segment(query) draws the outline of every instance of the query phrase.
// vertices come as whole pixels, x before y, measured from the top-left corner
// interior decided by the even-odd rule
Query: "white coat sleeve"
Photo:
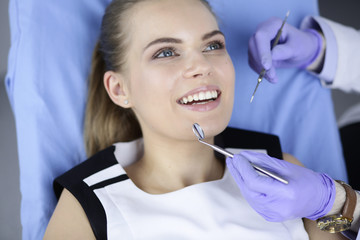
[[[328,51],[337,51],[337,59],[331,59],[332,61],[336,61],[335,75],[333,77],[332,82],[327,84],[329,87],[339,89],[348,92],[355,91],[360,93],[360,30],[355,29],[335,22],[321,17],[314,17],[319,24],[321,28],[325,28],[326,26],[331,29],[332,33],[335,38],[335,46],[327,45],[326,55]],[[325,39],[327,38],[325,31]],[[338,49],[330,49],[334,47]],[[321,79],[321,73],[320,76]]]

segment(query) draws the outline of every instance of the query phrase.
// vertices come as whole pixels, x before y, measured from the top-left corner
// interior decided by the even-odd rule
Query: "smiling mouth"
[[[221,92],[216,90],[212,90],[210,91],[203,91],[190,95],[184,97],[177,101],[179,103],[183,105],[205,104],[216,100],[221,94]]]

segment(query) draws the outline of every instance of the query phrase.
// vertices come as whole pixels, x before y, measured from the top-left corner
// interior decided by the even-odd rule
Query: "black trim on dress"
[[[102,170],[119,163],[118,162],[114,154],[115,146],[112,146],[101,151],[82,163],[62,175],[54,180],[54,190],[57,198],[59,198],[64,187],[65,188],[70,191],[79,202],[83,208],[89,220],[96,239],[107,239],[107,228],[106,213],[100,201],[93,190],[102,188],[111,184],[129,179],[127,175],[123,174],[113,178],[102,181],[91,186],[89,186],[82,180]],[[282,160],[282,152],[279,138],[274,135],[227,127],[222,133],[215,137],[215,144],[225,148],[263,149],[266,149],[269,155]]]
[[[91,188],[82,180],[101,170],[112,166],[118,163],[114,155],[115,147],[114,145],[101,151],[54,180],[54,190],[58,199],[62,191],[65,188],[70,191],[79,202],[84,210],[90,223],[96,239],[107,239],[107,224],[105,211],[100,201],[95,194],[92,188]]]

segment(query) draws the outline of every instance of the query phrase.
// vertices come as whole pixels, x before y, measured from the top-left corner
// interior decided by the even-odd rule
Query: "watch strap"
[[[351,221],[353,220],[353,217],[356,205],[357,199],[355,191],[353,190],[351,186],[342,181],[338,180],[335,180],[344,187],[346,194],[346,198],[342,211],[341,215]]]

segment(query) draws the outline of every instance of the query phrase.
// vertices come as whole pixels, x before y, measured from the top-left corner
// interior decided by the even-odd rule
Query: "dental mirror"
[[[196,124],[193,124],[193,128],[192,129],[194,133],[197,137],[197,138],[201,140],[205,138],[205,137],[204,133],[202,129],[198,123],[194,123]]]
[[[228,157],[233,158],[234,155],[230,152],[218,146],[210,144],[202,140],[205,138],[205,134],[203,130],[198,123],[194,123],[192,127],[192,129],[194,133],[198,139],[199,142],[206,145],[210,147],[216,151]],[[285,184],[288,184],[288,181],[277,175],[254,164],[250,162],[250,163],[254,168],[256,170],[259,172],[264,174],[277,180]]]

